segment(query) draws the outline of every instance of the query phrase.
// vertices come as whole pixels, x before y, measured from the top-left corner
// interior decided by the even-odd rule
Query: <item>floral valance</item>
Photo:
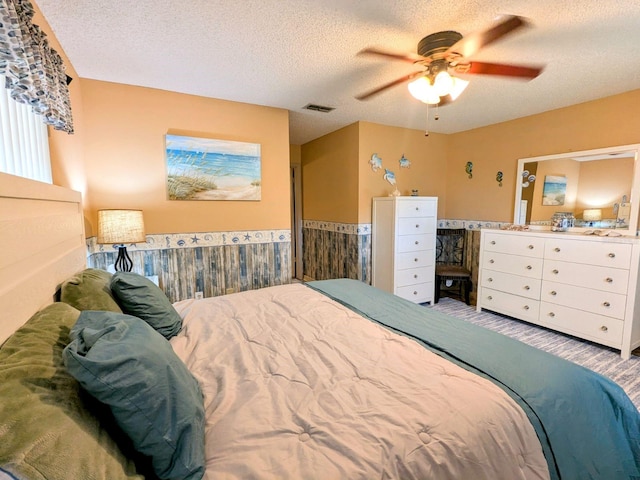
[[[73,126],[70,100],[64,64],[59,54],[49,46],[45,33],[36,25],[32,23],[34,8],[28,0],[0,0],[0,75],[4,75],[6,84],[12,98],[21,103],[30,105],[35,113],[42,115],[46,124],[52,125],[55,129],[73,133]]]

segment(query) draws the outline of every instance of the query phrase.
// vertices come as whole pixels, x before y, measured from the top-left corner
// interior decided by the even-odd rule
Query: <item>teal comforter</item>
[[[539,437],[549,468],[551,478],[584,480],[589,479],[640,479],[640,414],[623,390],[611,380],[587,369],[492,331],[412,303],[354,280],[341,279],[309,282],[308,286],[330,297],[360,314],[392,330],[420,341],[424,346],[469,370],[490,379],[516,400],[527,414]]]

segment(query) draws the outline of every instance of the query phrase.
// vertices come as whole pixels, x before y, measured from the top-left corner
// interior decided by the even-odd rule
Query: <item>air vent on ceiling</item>
[[[330,112],[336,108],[332,107],[331,107],[314,104],[308,104],[302,109],[306,109],[319,112],[326,113]]]

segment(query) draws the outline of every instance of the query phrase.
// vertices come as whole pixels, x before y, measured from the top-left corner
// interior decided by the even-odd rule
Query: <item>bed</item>
[[[212,298],[169,303],[160,290],[143,277],[88,269],[76,258],[77,244],[56,257],[74,270],[63,278],[37,274],[39,269],[56,270],[55,264],[29,264],[29,275],[3,277],[1,331],[6,339],[0,350],[0,477],[13,479],[282,478],[589,479],[640,478],[640,414],[619,386],[602,376],[498,334],[414,304],[354,280],[339,279],[278,286]],[[39,292],[23,307],[9,309],[13,290]],[[71,220],[69,237],[76,239],[78,210],[64,207]],[[12,215],[9,219],[1,217],[0,244],[6,245]],[[0,266],[16,273],[18,260]],[[56,212],[57,222],[31,222],[43,226],[61,223],[60,212]],[[38,203],[38,215],[49,215]],[[71,243],[57,238],[56,245]]]

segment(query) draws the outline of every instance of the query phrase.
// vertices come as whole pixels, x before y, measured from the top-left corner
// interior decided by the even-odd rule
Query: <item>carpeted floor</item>
[[[468,306],[462,302],[451,298],[441,298],[438,304],[426,307],[454,316],[514,338],[535,347],[571,361],[604,375],[618,383],[626,392],[636,406],[640,411],[640,348],[635,350],[630,360],[622,360],[619,351],[523,322],[504,316],[484,311],[478,313],[473,306]]]

